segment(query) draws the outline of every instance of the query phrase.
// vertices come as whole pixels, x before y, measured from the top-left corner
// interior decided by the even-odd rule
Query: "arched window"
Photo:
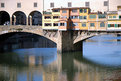
[[[105,27],[105,23],[103,22],[101,22],[100,25],[100,27]]]

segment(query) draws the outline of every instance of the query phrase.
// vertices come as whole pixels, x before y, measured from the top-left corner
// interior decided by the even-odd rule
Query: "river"
[[[41,48],[37,47],[33,48],[23,48],[15,49],[11,51],[8,51],[0,53],[0,81],[121,81],[121,40],[120,42],[121,38],[119,35],[118,37],[115,35],[99,35],[86,40],[86,41],[83,42],[83,51],[81,52],[74,52],[59,54],[57,53],[57,49],[55,48]]]

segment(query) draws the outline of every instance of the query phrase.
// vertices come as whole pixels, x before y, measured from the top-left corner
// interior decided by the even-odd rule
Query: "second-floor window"
[[[67,13],[67,10],[62,10],[62,13]]]
[[[53,23],[53,26],[58,26],[58,23]]]
[[[86,27],[86,23],[82,23],[82,27]]]
[[[121,16],[119,16],[119,19],[121,19]]]
[[[105,27],[105,23],[103,22],[101,22],[100,25],[100,27]]]
[[[54,9],[53,12],[60,12],[60,10],[58,9]]]
[[[60,23],[60,26],[65,26],[65,23]]]
[[[89,15],[90,20],[91,19],[95,19],[96,17],[96,15]]]
[[[83,19],[87,19],[87,16],[81,16],[79,17],[81,21],[82,18]]]
[[[71,19],[79,19],[79,16],[70,16]]]
[[[75,13],[77,12],[77,9],[73,9],[72,12]]]
[[[37,2],[34,2],[34,7],[37,7]]]
[[[43,25],[48,26],[52,26],[52,24],[50,23],[46,23]]]
[[[90,27],[95,27],[95,23],[90,23]]]
[[[61,17],[57,16],[53,16],[53,19],[59,19]]]
[[[1,3],[1,8],[4,8],[5,6],[5,4],[3,3]]]
[[[44,19],[51,19],[51,16],[45,16]]]
[[[21,3],[17,3],[17,8],[21,8]]]

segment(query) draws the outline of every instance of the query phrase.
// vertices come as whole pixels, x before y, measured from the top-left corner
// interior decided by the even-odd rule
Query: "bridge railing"
[[[30,30],[41,29],[42,31],[42,27],[40,26],[32,26],[20,25],[0,25],[0,31],[4,31],[8,30],[6,31],[11,30]]]

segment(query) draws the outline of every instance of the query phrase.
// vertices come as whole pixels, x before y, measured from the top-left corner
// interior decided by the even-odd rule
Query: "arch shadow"
[[[33,11],[29,14],[28,19],[28,24],[31,25],[37,25],[42,26],[42,16],[41,12],[37,11]]]
[[[26,14],[23,12],[21,11],[17,11],[13,13],[12,18],[12,24],[15,25],[26,25]]]
[[[4,11],[0,11],[0,25],[9,25],[10,23],[10,16],[8,12]]]

